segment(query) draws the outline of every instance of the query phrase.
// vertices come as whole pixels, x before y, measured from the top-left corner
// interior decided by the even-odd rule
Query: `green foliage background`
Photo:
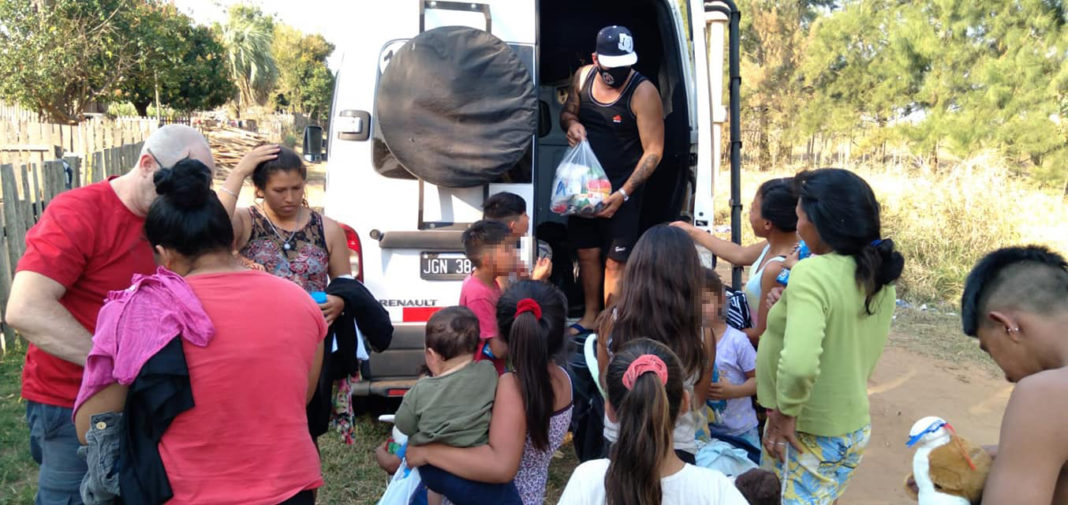
[[[884,155],[888,147],[905,149],[936,168],[940,160],[969,158],[981,152],[994,152],[1003,157],[1012,173],[1029,177],[1041,185],[1068,191],[1068,65],[1068,34],[1065,7],[1061,0],[1016,0],[1008,2],[978,2],[958,0],[738,0],[742,16],[744,128],[754,131],[759,168],[765,170],[791,163],[793,150],[817,136],[844,139],[852,146],[852,156]]]
[[[210,27],[198,25],[169,2],[162,0],[0,0],[0,100],[15,103],[40,113],[51,122],[78,122],[90,105],[129,104],[143,117],[158,98],[164,108],[181,112],[212,109],[231,101],[239,111],[258,105],[316,116],[329,108],[335,79],[324,62],[335,48],[320,35],[305,35],[252,5],[236,4],[229,9],[227,22]]]

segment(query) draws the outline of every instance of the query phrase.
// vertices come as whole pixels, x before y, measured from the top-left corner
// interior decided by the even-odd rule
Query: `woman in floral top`
[[[291,280],[309,292],[325,291],[330,279],[352,274],[345,234],[338,223],[308,208],[304,199],[307,170],[299,155],[289,148],[276,145],[265,145],[256,148],[245,156],[226,180],[218,195],[232,218],[235,235],[235,248],[244,257],[274,275]],[[252,177],[258,203],[251,207],[237,209],[237,195],[245,178]],[[344,300],[329,294],[326,302],[320,305],[327,323],[331,324],[344,310]]]

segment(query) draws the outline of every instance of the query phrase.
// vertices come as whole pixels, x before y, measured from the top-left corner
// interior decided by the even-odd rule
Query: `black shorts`
[[[619,208],[612,218],[608,219],[571,216],[568,222],[568,233],[570,240],[577,250],[600,248],[608,258],[622,263],[626,262],[632,249],[639,237],[642,197],[640,193],[633,196]]]

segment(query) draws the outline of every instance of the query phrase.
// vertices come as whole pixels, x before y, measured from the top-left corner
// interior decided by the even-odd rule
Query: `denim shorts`
[[[86,505],[101,505],[114,503],[120,492],[118,463],[121,438],[124,432],[123,414],[110,412],[91,416],[90,426],[86,436],[87,445],[80,448],[78,453],[85,457],[88,469],[80,488],[82,499]]]
[[[36,505],[82,505],[83,501],[80,495],[80,487],[87,470],[86,461],[77,454],[80,445],[72,418],[72,409],[30,401],[27,401],[27,420],[30,432],[30,446],[31,456],[40,466],[37,495],[35,501]]]

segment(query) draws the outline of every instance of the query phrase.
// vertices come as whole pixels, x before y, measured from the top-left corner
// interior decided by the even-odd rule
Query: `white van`
[[[349,38],[338,45],[343,55],[337,78],[329,130],[325,214],[346,225],[355,271],[391,315],[396,330],[389,351],[371,354],[358,395],[403,396],[423,361],[424,323],[435,310],[458,303],[462,281],[472,268],[462,253],[461,232],[480,217],[483,199],[502,190],[516,193],[527,199],[532,233],[541,223],[567,221],[549,211],[549,195],[555,167],[569,146],[558,120],[573,72],[589,62],[599,28],[617,23],[632,30],[639,59],[636,68],[659,88],[665,116],[664,159],[647,185],[642,227],[681,218],[710,229],[712,222],[712,176],[719,163],[719,125],[727,116],[722,106],[723,44],[727,16],[706,10],[703,0],[480,0],[469,2],[419,0],[361,1],[351,16]],[[520,250],[529,263],[537,249],[526,239]],[[554,268],[573,268],[557,263]]]

